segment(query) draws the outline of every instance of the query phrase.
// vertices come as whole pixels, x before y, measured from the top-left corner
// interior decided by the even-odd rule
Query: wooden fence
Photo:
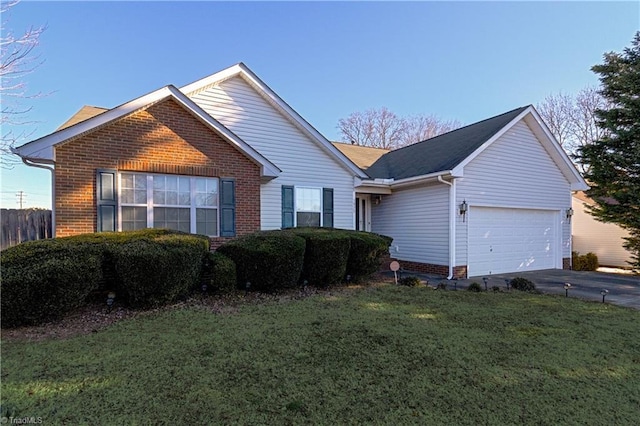
[[[52,237],[52,215],[50,210],[40,209],[0,209],[0,216],[1,229],[0,240],[0,251],[22,242],[43,239]]]

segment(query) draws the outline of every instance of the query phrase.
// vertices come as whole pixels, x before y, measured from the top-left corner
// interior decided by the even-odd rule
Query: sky
[[[18,36],[30,27],[47,26],[35,51],[42,64],[24,78],[28,93],[35,96],[22,102],[32,110],[23,118],[30,123],[14,128],[7,126],[1,130],[30,135],[21,144],[51,133],[84,105],[114,107],[169,84],[181,87],[242,61],[329,140],[339,140],[337,121],[356,111],[385,107],[400,116],[431,114],[469,124],[522,106],[539,103],[551,93],[573,94],[587,86],[598,86],[599,80],[589,68],[602,62],[604,52],[622,52],[640,28],[640,2],[460,2],[450,1],[428,2],[144,2],[41,2],[24,0],[2,15],[4,38],[9,30]],[[18,208],[16,193],[23,191],[24,207],[51,207],[51,172],[21,165],[0,170],[0,207]]]

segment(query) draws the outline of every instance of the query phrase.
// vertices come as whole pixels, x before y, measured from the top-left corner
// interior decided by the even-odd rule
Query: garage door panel
[[[479,207],[471,206],[469,213],[469,275],[473,276],[512,272],[556,268],[559,254],[558,234],[556,222],[559,214],[555,211],[541,210]]]

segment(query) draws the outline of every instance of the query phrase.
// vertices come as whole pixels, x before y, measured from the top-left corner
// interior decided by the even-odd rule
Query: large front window
[[[218,179],[213,178],[133,173],[120,173],[120,195],[121,223],[120,227],[122,231],[149,228],[167,228],[187,232],[213,236],[219,235],[218,226],[218,204],[219,184]]]

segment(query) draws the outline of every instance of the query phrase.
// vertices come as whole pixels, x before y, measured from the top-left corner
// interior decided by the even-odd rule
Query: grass
[[[640,395],[640,311],[568,298],[520,293],[480,293],[441,291],[385,285],[322,294],[299,300],[274,299],[258,305],[241,306],[236,313],[217,314],[198,304],[141,315],[118,323],[96,333],[60,341],[50,340],[41,342],[5,341],[2,345],[2,414],[15,417],[38,416],[50,424],[173,424],[188,422],[216,424],[426,424],[438,425],[515,424],[555,425],[560,424],[637,424]]]

